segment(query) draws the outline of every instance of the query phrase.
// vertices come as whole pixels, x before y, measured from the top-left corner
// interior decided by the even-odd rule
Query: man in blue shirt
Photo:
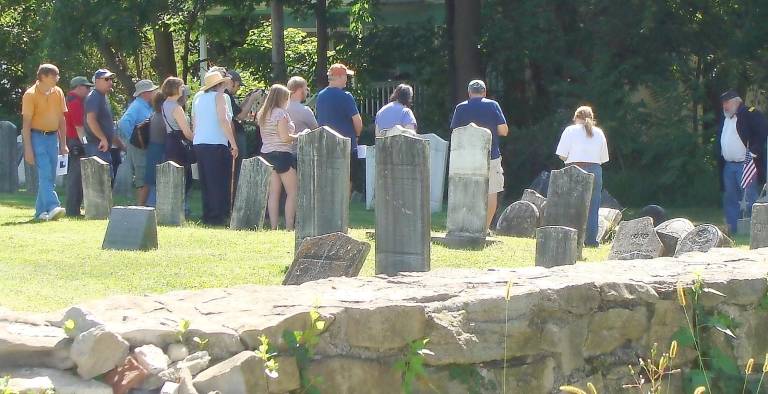
[[[492,135],[492,141],[490,153],[490,165],[487,213],[487,225],[489,228],[497,208],[497,194],[504,190],[504,179],[499,146],[499,137],[508,135],[507,122],[499,105],[496,101],[485,98],[487,91],[484,81],[474,80],[469,83],[468,88],[469,99],[457,105],[450,126],[452,130],[473,123],[490,131]]]
[[[134,187],[137,189],[137,206],[146,206],[149,189],[145,184],[146,158],[146,146],[150,142],[145,140],[145,147],[141,148],[130,143],[131,137],[138,125],[150,119],[153,113],[151,102],[158,88],[151,80],[140,80],[135,85],[134,99],[118,122],[118,132],[121,140],[126,148],[127,155],[130,164]]]
[[[93,76],[94,89],[86,96],[84,103],[85,120],[84,124],[85,128],[86,136],[85,152],[87,157],[95,156],[112,165],[112,157],[110,153],[110,148],[113,142],[114,128],[113,116],[107,98],[107,94],[112,91],[114,80],[114,74],[106,69],[99,69]]]

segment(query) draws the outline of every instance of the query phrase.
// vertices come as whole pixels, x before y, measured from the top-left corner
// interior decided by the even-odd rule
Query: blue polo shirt
[[[136,126],[141,123],[150,118],[154,112],[149,102],[148,102],[140,97],[136,97],[118,122],[118,131],[121,138],[125,143],[129,142]]]
[[[479,97],[475,97],[461,103],[456,106],[450,126],[451,130],[474,123],[478,126],[489,129],[492,135],[492,142],[490,154],[490,159],[496,159],[500,157],[499,140],[497,125],[506,124],[506,120],[500,107],[496,101]]]
[[[105,136],[109,145],[111,145],[114,133],[114,127],[112,111],[105,95],[94,88],[86,97],[84,104],[85,117],[89,113],[95,113],[96,120]],[[99,141],[91,129],[86,121],[84,125],[88,143],[98,145]]]
[[[316,115],[319,126],[327,126],[344,136],[350,138],[351,142],[352,153],[356,152],[357,142],[357,138],[352,120],[353,116],[359,113],[356,103],[351,93],[339,88],[333,87],[327,87],[318,93],[316,104]]]

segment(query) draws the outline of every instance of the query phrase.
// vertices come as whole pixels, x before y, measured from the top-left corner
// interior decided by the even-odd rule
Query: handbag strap
[[[167,119],[165,112],[165,107],[161,108],[161,113],[165,122],[170,130],[172,131],[170,132],[176,131],[180,131],[182,130],[177,130],[172,127]]]

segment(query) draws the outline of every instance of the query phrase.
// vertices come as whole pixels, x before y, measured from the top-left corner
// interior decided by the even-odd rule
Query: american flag
[[[756,175],[756,166],[751,153],[747,150],[746,158],[745,159],[743,172],[741,180],[741,186],[742,190],[746,190],[750,183],[755,179]]]

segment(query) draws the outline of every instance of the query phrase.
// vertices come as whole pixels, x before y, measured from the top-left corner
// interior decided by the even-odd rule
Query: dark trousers
[[[67,216],[77,216],[81,214],[80,208],[83,202],[83,192],[81,166],[80,159],[85,155],[75,155],[71,152],[78,150],[75,146],[79,146],[79,148],[84,154],[84,149],[81,142],[75,138],[67,138],[67,145],[70,151],[68,166],[68,171],[66,177],[66,198],[65,207]]]
[[[230,208],[230,192],[232,172],[232,157],[227,145],[215,144],[194,144],[202,193],[203,214],[202,219],[205,224],[214,225],[226,224]]]

